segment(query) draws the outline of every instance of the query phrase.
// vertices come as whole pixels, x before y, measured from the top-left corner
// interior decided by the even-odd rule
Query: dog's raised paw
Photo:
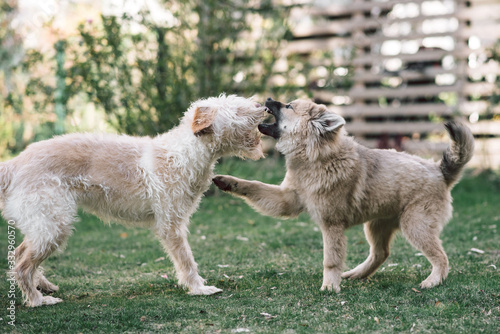
[[[202,286],[197,288],[196,288],[189,291],[189,295],[211,295],[219,293],[221,293],[223,290],[213,286]]]
[[[229,181],[227,177],[223,176],[216,176],[212,180],[216,186],[220,189],[224,191],[230,191],[233,189],[233,185],[232,182]]]

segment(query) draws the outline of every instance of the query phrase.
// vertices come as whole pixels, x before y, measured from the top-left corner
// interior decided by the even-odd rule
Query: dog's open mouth
[[[274,112],[272,106],[268,106],[266,102],[266,111],[273,116],[274,116],[275,122],[273,123],[262,123],[258,125],[258,129],[262,134],[273,137],[274,139],[278,139],[280,137],[280,133],[278,123],[279,120],[276,112]]]

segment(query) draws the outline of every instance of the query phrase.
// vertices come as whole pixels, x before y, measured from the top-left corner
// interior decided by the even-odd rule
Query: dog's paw
[[[42,301],[42,305],[51,305],[59,303],[63,301],[62,299],[50,296],[44,296]]]
[[[213,178],[213,181],[216,186],[220,189],[224,191],[231,191],[235,189],[237,185],[237,183],[228,176],[222,176],[218,175]]]
[[[433,279],[427,278],[427,279],[421,282],[420,284],[420,288],[423,289],[428,289],[437,286],[441,284],[441,280],[437,279]]]
[[[213,286],[203,286],[191,289],[190,288],[189,295],[211,295],[222,292],[223,290]]]
[[[354,269],[353,270],[347,271],[341,274],[342,279],[343,278],[350,279],[363,279],[369,276],[369,275],[364,272]]]
[[[59,303],[63,301],[62,299],[50,296],[44,296],[34,301],[30,301],[28,304],[29,307],[36,307],[44,305],[53,305]]]
[[[339,293],[341,289],[340,290],[340,286],[336,286],[332,284],[328,284],[328,285],[323,284],[320,290],[321,291],[325,291],[325,290],[329,291],[333,291],[337,293]]]

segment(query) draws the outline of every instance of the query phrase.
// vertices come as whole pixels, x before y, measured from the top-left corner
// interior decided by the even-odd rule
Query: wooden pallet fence
[[[347,90],[333,90],[321,85],[321,74],[308,78],[307,87],[311,87],[313,99],[324,104],[345,117],[348,123],[345,128],[363,143],[372,147],[389,147],[438,157],[448,144],[442,124],[447,119],[460,118],[470,126],[478,142],[476,155],[472,165],[488,168],[499,168],[500,161],[500,107],[491,105],[490,101],[492,94],[500,94],[495,82],[500,74],[500,65],[487,57],[500,37],[500,3],[496,0],[445,0],[441,1],[413,0],[388,1],[342,0],[321,6],[307,5],[294,9],[292,16],[296,23],[293,30],[294,40],[290,41],[285,49],[286,56],[296,55],[302,57],[315,67],[324,68],[333,64],[338,67],[349,67],[353,69],[353,86]],[[354,50],[354,58],[344,57],[350,50]],[[322,52],[330,52],[332,57],[324,57]]]

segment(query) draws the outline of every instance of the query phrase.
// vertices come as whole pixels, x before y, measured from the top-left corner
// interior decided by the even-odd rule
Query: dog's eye
[[[291,105],[292,104],[288,104],[284,107],[288,109],[293,109]]]

